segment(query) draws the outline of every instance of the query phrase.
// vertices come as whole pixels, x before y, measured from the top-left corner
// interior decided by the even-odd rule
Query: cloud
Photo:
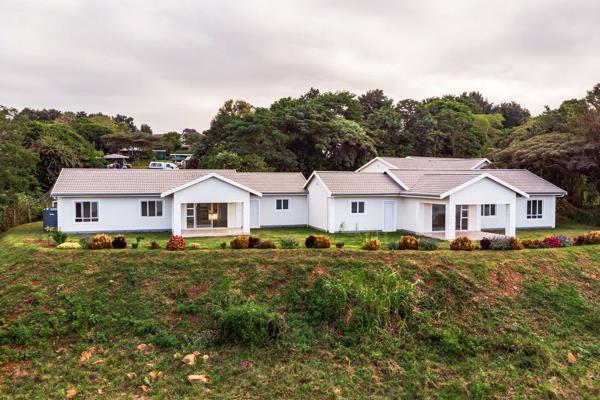
[[[315,0],[263,1],[72,1],[65,0],[49,2],[6,2],[0,15],[0,104],[18,107],[51,107],[66,110],[100,111],[111,114],[121,113],[133,116],[138,124],[146,121],[158,132],[194,127],[205,130],[216,111],[227,98],[243,98],[258,106],[267,106],[279,97],[300,95],[312,86],[325,90],[349,90],[359,94],[378,87],[396,99],[420,98],[478,89],[493,102],[516,100],[537,113],[547,104],[555,107],[565,98],[581,97],[598,81],[600,37],[596,26],[600,16],[600,3],[580,0],[566,2],[557,0],[425,1],[418,2],[338,0],[323,2]]]

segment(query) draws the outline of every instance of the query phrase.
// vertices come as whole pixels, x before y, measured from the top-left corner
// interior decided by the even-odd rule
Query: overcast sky
[[[428,97],[477,89],[495,103],[515,99],[537,115],[545,105],[556,106],[564,99],[584,97],[586,91],[600,81],[600,0],[514,0],[362,1],[356,0],[240,1],[90,1],[60,0],[46,1],[0,0],[0,105],[132,115],[138,124],[148,122],[156,133],[192,127],[203,131],[226,98],[244,99],[257,106],[267,106],[280,97],[301,95],[312,86],[324,90],[348,90],[358,94],[377,87],[396,100]]]

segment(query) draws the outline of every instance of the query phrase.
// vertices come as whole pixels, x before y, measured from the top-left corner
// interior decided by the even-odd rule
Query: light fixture
[[[208,219],[212,221],[217,220],[218,216],[219,215],[215,212],[209,212],[208,217]]]

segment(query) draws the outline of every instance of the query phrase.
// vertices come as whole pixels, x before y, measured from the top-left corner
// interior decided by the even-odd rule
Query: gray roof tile
[[[339,171],[316,171],[315,174],[318,175],[333,195],[356,194],[364,195],[387,194],[399,194],[405,191],[387,175],[380,173],[363,173]]]
[[[476,167],[483,162],[486,158],[475,158],[471,159],[459,158],[446,158],[424,157],[408,157],[404,158],[394,157],[381,157],[379,158],[393,165],[398,169],[419,169],[442,170],[469,170]]]

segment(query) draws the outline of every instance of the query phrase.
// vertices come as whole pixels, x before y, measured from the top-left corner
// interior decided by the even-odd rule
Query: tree
[[[173,131],[164,134],[160,136],[160,138],[158,142],[158,146],[160,146],[166,150],[170,153],[175,151],[181,147],[181,134],[177,132]]]
[[[513,101],[509,102],[504,102],[499,105],[494,106],[492,112],[502,114],[504,120],[503,124],[504,128],[510,129],[523,124],[530,118],[530,112],[519,104]]]
[[[125,115],[119,114],[118,114],[114,117],[114,121],[119,125],[123,125],[131,132],[135,132],[137,129],[134,123],[134,119],[133,117],[129,117]]]
[[[370,90],[365,93],[358,98],[363,110],[363,115],[368,119],[369,115],[383,108],[391,108],[393,105],[393,99],[387,97],[381,89],[373,89],[375,90]]]
[[[488,101],[481,93],[476,91],[470,92],[463,92],[459,97],[451,96],[447,96],[443,97],[449,99],[458,101],[466,105],[470,109],[473,114],[490,114],[494,113],[493,108],[493,104]]]
[[[240,172],[247,172],[268,171],[269,169],[265,161],[260,157],[254,154],[245,155],[241,155],[228,151],[222,151],[222,152],[205,157],[200,161],[199,166],[200,168],[211,169],[234,169]]]
[[[140,127],[140,131],[147,134],[152,134],[153,132],[151,128],[148,124],[142,124]]]

